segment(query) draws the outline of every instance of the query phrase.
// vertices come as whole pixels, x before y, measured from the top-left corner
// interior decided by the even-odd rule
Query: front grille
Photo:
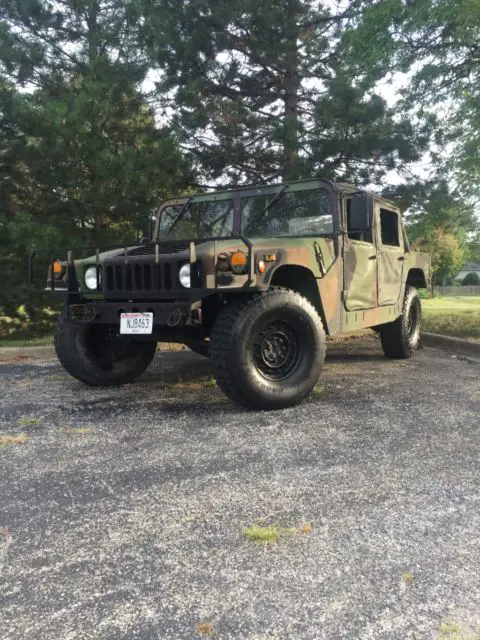
[[[173,270],[171,265],[167,263],[161,264],[122,264],[106,265],[105,270],[105,290],[108,292],[128,292],[137,291],[170,290],[176,286],[173,277]]]

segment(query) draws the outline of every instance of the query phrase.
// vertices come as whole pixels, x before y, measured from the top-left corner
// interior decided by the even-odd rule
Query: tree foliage
[[[373,1],[362,16],[362,25],[346,33],[351,62],[359,74],[366,68],[386,77],[393,72],[403,72],[408,74],[399,108],[409,113],[415,122],[429,121],[435,129],[434,143],[430,149],[431,157],[441,172],[462,191],[463,196],[478,202],[480,195],[480,165],[478,156],[480,123],[480,3],[476,0],[413,0],[409,2],[389,0],[385,2]]]
[[[433,285],[451,284],[465,262],[466,254],[465,248],[461,246],[455,235],[440,228],[433,228],[429,234],[418,243],[422,251],[426,251],[431,254],[432,274]]]
[[[10,315],[28,298],[38,306],[42,297],[29,295],[26,280],[13,274],[26,274],[26,257],[29,250],[46,246],[69,247],[133,239],[141,217],[169,193],[181,189],[192,177],[188,161],[180,150],[171,129],[157,124],[154,111],[140,88],[149,67],[140,47],[138,11],[134,2],[109,2],[102,0],[69,0],[53,3],[7,0],[0,8],[0,159],[1,165],[0,258],[10,276],[0,282],[0,307]]]
[[[381,180],[388,170],[418,158],[428,139],[428,126],[413,128],[408,118],[393,112],[375,90],[376,77],[371,74],[354,75],[343,45],[342,33],[350,25],[354,27],[368,2],[353,0],[339,4],[336,9],[315,0],[287,0],[283,2],[243,0],[233,3],[226,0],[203,0],[193,3],[186,0],[162,0],[147,6],[146,39],[151,53],[164,73],[158,85],[163,109],[173,109],[173,124],[184,145],[192,150],[202,170],[208,177],[230,181],[268,181],[280,177],[287,180],[315,175],[364,183]]]

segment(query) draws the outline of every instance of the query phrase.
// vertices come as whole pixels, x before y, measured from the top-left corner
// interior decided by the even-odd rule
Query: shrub
[[[427,289],[419,289],[418,292],[420,299],[424,299],[423,300],[432,298],[432,296],[431,292]]]

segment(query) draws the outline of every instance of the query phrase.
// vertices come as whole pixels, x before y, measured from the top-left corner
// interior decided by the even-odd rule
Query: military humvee
[[[406,359],[415,352],[420,340],[421,308],[417,288],[429,286],[430,272],[429,257],[410,249],[398,208],[380,197],[349,185],[316,180],[270,186],[251,186],[165,201],[157,211],[153,233],[138,245],[99,252],[86,259],[77,259],[70,251],[66,261],[52,261],[47,288],[66,296],[65,310],[56,326],[55,345],[60,364],[73,376],[89,385],[108,386],[132,382],[146,370],[155,355],[157,341],[182,343],[211,359],[213,374],[220,388],[234,401],[257,410],[282,408],[300,402],[316,385],[325,356],[327,336],[370,327],[378,333],[386,356]]]

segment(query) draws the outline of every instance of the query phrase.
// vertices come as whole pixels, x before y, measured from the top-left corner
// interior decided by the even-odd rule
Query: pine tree
[[[37,0],[5,0],[0,11],[5,36],[0,51],[0,71],[18,86],[22,84],[31,92],[16,111],[16,126],[22,130],[28,141],[24,161],[29,181],[29,193],[25,194],[23,205],[34,214],[53,217],[69,237],[76,232],[100,238],[107,223],[131,219],[136,223],[140,214],[158,202],[160,198],[184,183],[188,168],[170,131],[156,126],[155,115],[139,88],[148,71],[148,64],[140,46],[138,6],[134,1],[116,2],[105,0],[64,0],[48,3]]]
[[[287,180],[319,174],[329,177],[356,179],[365,182],[372,178],[379,179],[391,168],[418,157],[416,147],[427,142],[422,130],[418,136],[406,120],[395,116],[375,93],[374,87],[377,77],[369,73],[354,77],[347,55],[342,33],[348,25],[355,25],[368,2],[351,0],[335,11],[319,0],[242,0],[232,3],[227,0],[163,0],[150,3],[145,0],[145,38],[153,58],[164,72],[158,84],[160,102],[171,118],[183,144],[195,154],[198,163],[208,177],[230,181],[269,181],[280,177]]]
[[[32,319],[47,302],[40,296],[34,296],[26,282],[27,255],[33,249],[56,246],[58,250],[134,239],[141,215],[152,209],[167,194],[178,189],[191,179],[189,167],[169,129],[157,126],[155,114],[140,88],[149,68],[139,42],[139,17],[136,3],[131,1],[83,0],[59,0],[51,3],[38,0],[4,0],[0,7],[0,262],[4,265],[0,287],[0,311],[21,321],[23,304],[27,301],[27,312]],[[35,326],[41,326],[36,316]]]

